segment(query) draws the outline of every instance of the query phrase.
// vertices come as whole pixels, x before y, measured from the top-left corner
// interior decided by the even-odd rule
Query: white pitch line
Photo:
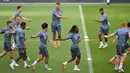
[[[88,63],[89,67],[89,73],[94,73],[93,67],[91,54],[90,49],[90,48],[88,43],[89,42],[84,40],[86,48],[87,56]],[[85,23],[83,12],[82,7],[82,5],[79,5],[80,16],[83,30],[84,36],[84,37],[88,35],[87,34]]]

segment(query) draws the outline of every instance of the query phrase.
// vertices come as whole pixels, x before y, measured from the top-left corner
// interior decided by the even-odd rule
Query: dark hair
[[[98,10],[101,11],[105,9],[101,8]]]
[[[24,26],[27,24],[25,22],[21,22],[20,25],[21,26],[25,25]]]
[[[9,23],[12,23],[12,21],[10,20],[6,22],[8,26]]]
[[[17,6],[17,10],[21,8],[23,6]]]
[[[58,3],[57,1],[56,5],[60,5],[59,1]]]
[[[130,27],[130,22],[128,22],[127,25],[127,27]]]
[[[73,25],[69,32],[70,33],[79,33],[77,32],[79,31],[75,32],[75,29],[78,29],[77,25]]]
[[[42,29],[48,28],[48,24],[46,23],[44,23],[41,25]]]

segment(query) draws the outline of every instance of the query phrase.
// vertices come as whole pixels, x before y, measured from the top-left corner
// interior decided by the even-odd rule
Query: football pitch
[[[49,66],[53,69],[52,71],[48,71],[44,70],[44,61],[39,62],[36,66],[36,71],[32,72],[31,68],[25,69],[24,70],[23,62],[22,60],[17,63],[21,66],[15,68],[17,69],[14,71],[10,69],[9,64],[11,63],[8,55],[2,58],[0,58],[0,73],[43,73],[41,72],[48,73],[97,73],[119,73],[114,71],[114,65],[109,64],[109,59],[113,56],[115,55],[115,44],[112,44],[112,39],[109,39],[109,44],[108,48],[103,49],[98,49],[99,43],[97,35],[100,25],[100,24],[93,21],[95,19],[100,19],[99,7],[100,8],[104,8],[105,12],[108,16],[108,19],[111,25],[110,24],[110,29],[109,33],[113,33],[116,29],[120,28],[122,22],[129,22],[130,20],[130,4],[110,4],[112,5],[108,6],[105,4],[86,4],[82,5],[82,7],[83,15],[81,11],[80,12],[79,5],[77,4],[62,4],[61,7],[64,16],[68,16],[68,20],[62,20],[62,36],[63,38],[67,36],[70,29],[72,25],[78,25],[80,32],[82,35],[83,39],[80,44],[80,48],[82,56],[79,68],[81,68],[81,71],[73,71],[73,68],[75,64],[75,61],[71,63],[66,65],[66,70],[63,71],[61,68],[61,64],[65,61],[71,57],[70,54],[70,48],[72,43],[71,40],[67,41],[63,41],[61,42],[61,46],[57,48],[55,48],[51,47],[54,46],[48,42],[49,61]],[[28,64],[32,64],[39,56],[39,39],[34,39],[30,38],[30,36],[35,35],[40,31],[41,31],[41,24],[46,21],[49,25],[48,32],[50,38],[52,39],[51,25],[52,15],[52,11],[55,7],[55,5],[53,4],[0,4],[0,29],[6,27],[6,21],[13,15],[16,10],[17,5],[22,5],[23,7],[23,12],[20,14],[25,17],[32,19],[32,22],[27,22],[27,27],[31,27],[31,30],[27,30],[26,33],[26,43],[28,48],[27,50],[27,54],[30,58],[32,60],[28,62]],[[126,73],[130,72],[129,68],[130,62],[129,56],[127,56],[127,61],[124,65],[124,69]],[[90,42],[89,40],[87,47],[86,47],[84,39],[84,32],[86,32],[89,37]],[[3,44],[4,38],[3,40],[3,35],[0,35],[0,52],[4,51],[3,50]],[[91,68],[90,63],[87,59],[88,59],[88,55],[92,56],[92,62],[93,66]],[[15,55],[15,59],[18,56],[18,52],[14,50]],[[84,22],[86,27],[85,27],[87,31],[83,30],[84,26],[83,27]],[[90,49],[91,53],[89,54],[88,53],[87,49]],[[84,17],[82,20],[82,16],[84,16]],[[84,18],[85,21],[83,21]],[[93,71],[93,72],[90,71],[94,70]],[[92,70],[90,69],[93,68]]]

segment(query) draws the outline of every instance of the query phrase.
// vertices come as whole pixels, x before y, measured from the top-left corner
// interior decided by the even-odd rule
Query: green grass
[[[91,50],[93,61],[94,72],[97,73],[117,73],[114,70],[114,66],[110,64],[109,63],[110,58],[113,56],[114,56],[116,48],[115,49],[115,44],[112,44],[112,39],[109,39],[109,47],[105,49],[98,49],[99,43],[97,35],[98,35],[98,31],[100,26],[100,24],[93,21],[93,19],[100,19],[100,17],[99,8],[103,8],[105,9],[105,13],[108,15],[108,19],[111,25],[110,26],[110,30],[109,34],[114,32],[116,29],[120,28],[122,22],[126,22],[130,21],[129,19],[130,15],[130,11],[129,9],[130,5],[128,4],[111,4],[109,7],[105,5],[83,5],[83,8],[85,19],[87,31],[91,41],[90,42],[89,41]],[[127,58],[128,62],[124,64],[124,70],[128,73],[130,72],[129,70],[129,66],[128,65],[130,64],[129,61],[130,59]]]
[[[51,39],[52,39],[51,24],[52,15],[52,11],[55,5],[31,5],[33,4],[27,5],[26,4],[21,6],[23,6],[23,11],[22,16],[29,18],[31,18],[33,21],[29,23],[28,21],[26,26],[31,27],[31,30],[27,31],[26,32],[27,43],[28,49],[27,51],[28,55],[31,59],[31,61],[27,63],[32,64],[39,56],[39,39],[31,39],[30,36],[33,35],[37,34],[40,30],[41,32],[41,25],[43,22],[47,22],[49,25],[48,32]],[[48,49],[50,58],[49,61],[49,66],[53,68],[53,70],[51,71],[45,71],[44,68],[44,61],[42,61],[36,65],[36,71],[33,72],[34,73],[43,73],[41,72],[48,73],[63,73],[61,72],[68,73],[76,73],[73,70],[73,68],[75,64],[75,62],[73,62],[67,65],[67,70],[63,71],[62,72],[61,65],[62,63],[71,57],[70,54],[71,41],[64,41],[66,42],[61,42],[61,47],[57,48],[53,48],[52,45],[53,44],[48,43]],[[63,15],[68,16],[69,19],[67,20],[62,20],[62,37],[66,37],[68,35],[68,31],[69,31],[72,25],[76,24],[79,26],[81,34],[83,32],[81,26],[80,17],[79,12],[78,5],[62,5]],[[0,29],[6,26],[5,22],[13,15],[14,11],[16,11],[16,6],[18,5],[0,5],[0,17],[1,25]],[[88,66],[86,58],[87,58],[84,43],[84,41],[83,40],[80,44],[81,48],[82,56],[81,64],[78,66],[82,69],[80,72],[76,72],[77,73],[83,73],[88,72]],[[8,65],[10,64],[9,56],[6,56],[0,59],[0,68],[1,72],[10,73],[14,73],[14,71],[11,70]],[[22,59],[19,63],[20,67],[17,67],[15,72],[17,73],[32,73],[32,71],[31,69],[24,69],[23,67],[23,63]],[[1,53],[3,49],[3,42],[0,42],[0,51]],[[0,41],[3,41],[3,35],[0,35]],[[19,56],[18,55],[16,50],[15,53],[15,57]]]
[[[109,39],[109,47],[105,49],[98,49],[99,43],[97,36],[97,35],[100,25],[99,23],[93,22],[93,19],[100,19],[99,8],[103,7],[108,16],[108,19],[111,24],[110,31],[110,33],[114,32],[117,28],[121,28],[120,27],[121,22],[127,22],[129,21],[130,13],[130,9],[129,11],[130,5],[128,4],[111,4],[108,8],[106,5],[100,4],[102,5],[83,5],[83,11],[85,19],[87,32],[89,37],[90,37],[90,41],[89,43],[92,56],[93,62],[94,73],[118,73],[113,70],[114,68],[114,66],[110,64],[109,65],[109,60],[115,53],[115,44],[112,44],[111,41],[113,39]],[[73,68],[75,64],[75,62],[73,62],[67,65],[67,67],[65,71],[62,71],[61,66],[62,63],[71,57],[70,55],[70,51],[71,41],[69,41],[61,42],[61,47],[57,48],[53,48],[52,45],[53,44],[48,43],[48,49],[50,58],[49,61],[49,66],[53,68],[53,70],[51,71],[45,71],[44,68],[44,61],[42,61],[36,65],[36,71],[32,72],[32,70],[30,69],[24,69],[23,67],[23,63],[22,59],[19,63],[20,66],[16,68],[16,71],[12,71],[9,67],[10,62],[9,55],[6,56],[0,59],[0,72],[9,73],[42,73],[40,72],[49,73],[89,73],[89,71],[87,59],[87,54],[85,48],[84,40],[82,40],[81,44],[80,42],[80,47],[82,55],[81,62],[79,66],[82,70],[78,72],[73,71]],[[52,9],[56,6],[54,5],[34,4],[23,4],[23,9],[22,16],[29,18],[30,18],[34,21],[30,22],[27,22],[27,26],[32,28],[30,29],[32,30],[26,31],[26,36],[27,40],[26,42],[28,49],[27,51],[28,55],[31,59],[31,61],[27,63],[32,64],[39,56],[39,48],[38,50],[39,44],[39,39],[31,39],[30,37],[31,35],[35,35],[37,32],[41,31],[41,27],[40,26],[43,22],[47,22],[49,25],[48,32],[51,39],[52,39],[51,25],[52,13]],[[67,5],[63,4],[61,7],[63,11],[63,15],[68,16],[68,20],[62,20],[62,37],[66,37],[68,33],[68,32],[72,25],[77,24],[79,28],[82,35],[83,37],[83,33],[80,16],[79,9],[78,5]],[[7,26],[5,22],[13,15],[16,10],[16,8],[17,4],[0,4],[0,19],[1,24],[0,25],[0,29],[1,29]],[[126,73],[129,73],[129,61],[130,59],[127,58],[127,62],[124,66]],[[2,52],[3,44],[3,35],[0,35],[0,52]],[[15,53],[15,59],[18,55],[17,51],[16,50]]]

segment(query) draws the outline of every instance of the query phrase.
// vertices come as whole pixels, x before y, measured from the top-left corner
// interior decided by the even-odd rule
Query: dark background
[[[56,2],[67,3],[100,3],[101,2],[102,3],[107,1],[105,0],[0,0],[0,3],[52,3]],[[128,3],[129,2],[130,4],[130,0],[112,0],[109,2],[114,3]]]

